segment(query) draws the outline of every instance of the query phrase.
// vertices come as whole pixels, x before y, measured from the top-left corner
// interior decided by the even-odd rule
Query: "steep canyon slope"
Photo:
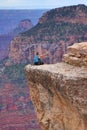
[[[1,51],[0,56],[0,60],[2,60],[8,57],[8,53],[10,44],[11,42],[14,38],[15,37],[20,33],[21,33],[30,29],[34,26],[33,25],[30,19],[24,19],[23,21],[22,19],[14,29],[12,29],[8,34],[6,30],[5,34],[2,35],[1,33],[0,38],[0,53]]]
[[[6,65],[9,65],[23,62],[27,62],[32,63],[33,61],[33,57],[36,51],[40,51],[38,52],[43,53],[49,52],[48,56],[46,58],[45,56],[44,62],[49,63],[55,63],[62,60],[62,55],[66,53],[67,47],[77,42],[87,41],[87,6],[83,5],[77,5],[75,6],[71,6],[53,9],[43,14],[43,15],[39,20],[39,21],[36,26],[35,26],[31,29],[21,34],[12,41],[9,50],[8,59],[6,63]]]

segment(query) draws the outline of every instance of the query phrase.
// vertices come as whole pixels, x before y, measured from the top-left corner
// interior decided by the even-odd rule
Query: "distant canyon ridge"
[[[41,15],[47,10],[0,10],[0,53],[1,51],[0,56],[0,60],[2,60],[7,57],[9,48],[9,46],[11,42],[14,38],[15,37],[21,32],[23,32],[30,29],[31,27],[36,25],[38,21],[39,17],[41,17]]]
[[[44,58],[44,62],[47,63],[53,63],[60,62],[62,58],[62,55],[65,54],[68,46],[72,45],[77,42],[77,43],[85,41],[87,41],[87,6],[83,5],[74,5],[76,6],[71,6],[53,9],[48,11],[41,16],[43,17],[40,17],[38,23],[32,28],[20,34],[12,40],[10,46],[9,50],[8,59],[6,63],[6,65],[9,65],[21,63],[26,63],[28,60],[28,63],[32,63],[33,61],[33,57],[36,51],[38,51],[42,54],[48,52],[48,53],[47,57]]]
[[[43,9],[39,9],[35,10],[31,9],[27,10],[29,9],[10,10],[6,9],[8,10],[0,10],[0,35],[9,33],[10,32],[16,28],[18,24],[19,23],[21,23],[19,22],[26,19],[30,19],[33,25],[36,25],[38,21],[38,20],[42,15],[43,13],[47,11],[48,10]]]
[[[5,59],[3,58],[7,57],[9,49],[10,44],[11,42],[14,38],[15,37],[20,33],[25,31],[33,27],[33,25],[31,21],[32,20],[26,19],[21,21],[20,21],[16,28],[15,28],[10,32],[6,34],[1,35],[0,38],[0,53],[1,51],[0,55],[0,59]]]

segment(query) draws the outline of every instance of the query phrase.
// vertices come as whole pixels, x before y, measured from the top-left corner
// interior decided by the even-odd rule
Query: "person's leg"
[[[38,65],[38,62],[35,62],[34,65]]]
[[[40,58],[39,61],[34,63],[34,65],[43,65],[44,63]]]
[[[42,60],[39,58],[38,64],[40,65],[44,64]]]
[[[42,60],[40,64],[43,65],[44,63]]]

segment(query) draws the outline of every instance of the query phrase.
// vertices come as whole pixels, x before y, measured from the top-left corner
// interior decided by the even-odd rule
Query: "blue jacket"
[[[38,56],[36,54],[34,57],[34,63],[37,62],[38,62]]]

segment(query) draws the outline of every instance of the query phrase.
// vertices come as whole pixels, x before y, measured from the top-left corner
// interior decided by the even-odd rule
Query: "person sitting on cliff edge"
[[[42,58],[46,55],[48,54],[39,55],[39,51],[38,53],[37,51],[34,57],[34,65],[43,65],[44,63],[42,60]]]

